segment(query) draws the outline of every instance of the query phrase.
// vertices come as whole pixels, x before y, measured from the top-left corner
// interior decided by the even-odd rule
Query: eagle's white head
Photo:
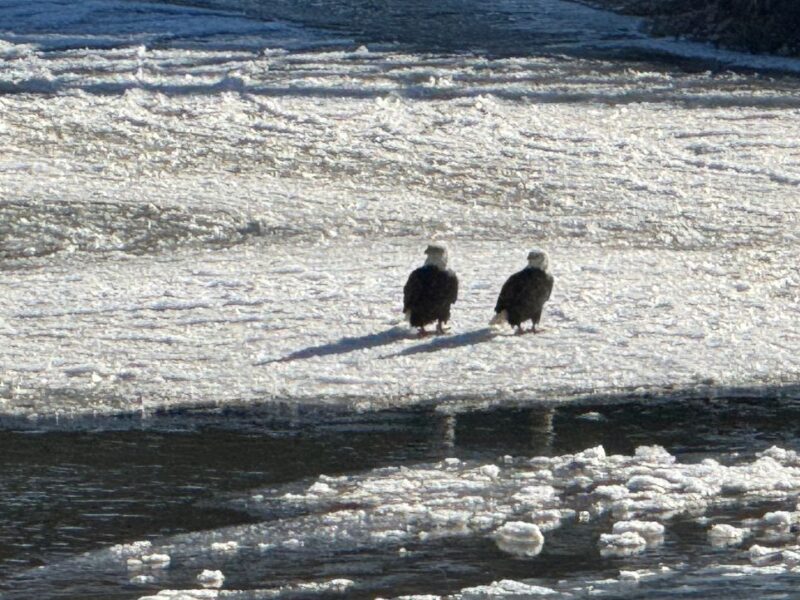
[[[538,249],[532,249],[528,255],[528,267],[537,268],[546,272],[549,265],[549,259],[548,255],[545,251]]]
[[[429,244],[425,252],[427,256],[425,263],[425,265],[432,265],[444,269],[447,267],[448,255],[447,249],[445,245],[438,243]]]

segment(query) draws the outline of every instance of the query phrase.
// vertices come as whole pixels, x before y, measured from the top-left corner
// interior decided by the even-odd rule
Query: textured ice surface
[[[797,276],[800,96],[795,86],[734,74],[687,73],[600,61],[530,56],[493,60],[477,55],[440,56],[352,48],[341,37],[202,9],[109,1],[84,4],[4,0],[0,94],[0,257],[4,274],[0,308],[0,412],[33,416],[143,411],[166,405],[270,401],[319,402],[363,409],[425,401],[485,403],[626,394],[773,393],[799,375]],[[419,340],[401,324],[402,285],[430,238],[448,242],[462,285],[449,336]],[[485,328],[506,275],[522,267],[531,245],[548,248],[556,283],[538,335],[519,337]],[[661,489],[657,481],[639,480],[637,489]]]

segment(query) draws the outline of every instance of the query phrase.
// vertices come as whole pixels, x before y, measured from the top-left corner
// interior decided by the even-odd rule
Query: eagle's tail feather
[[[489,324],[493,326],[508,323],[508,314],[507,310],[502,310],[495,315],[491,320]]]

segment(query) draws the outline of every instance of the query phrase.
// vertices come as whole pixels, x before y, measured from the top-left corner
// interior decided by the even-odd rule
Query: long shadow
[[[280,362],[288,362],[322,356],[346,354],[354,351],[373,348],[388,345],[407,338],[411,335],[406,327],[396,326],[382,332],[356,337],[345,337],[335,342],[302,349],[281,358],[260,361],[253,364],[257,366]]]
[[[489,341],[494,337],[493,331],[490,327],[481,329],[453,336],[436,338],[428,344],[418,345],[403,350],[394,354],[382,356],[381,359],[387,359],[413,355],[423,353],[429,353],[447,349],[451,349],[460,347],[473,345]]]

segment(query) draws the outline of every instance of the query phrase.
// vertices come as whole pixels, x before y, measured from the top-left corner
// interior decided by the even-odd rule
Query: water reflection
[[[123,430],[113,431],[113,422],[85,422],[81,430],[44,432],[4,430],[0,437],[0,581],[35,565],[53,563],[77,553],[117,543],[252,522],[257,520],[223,499],[229,494],[269,485],[366,470],[381,466],[409,464],[449,457],[493,461],[502,456],[562,455],[600,444],[610,453],[631,453],[639,445],[660,444],[686,462],[732,453],[752,454],[773,444],[797,449],[800,405],[766,400],[741,401],[700,401],[675,407],[671,404],[564,407],[557,409],[520,408],[446,415],[430,410],[355,415],[328,414],[295,422],[269,410],[190,411],[167,414],[140,421],[123,420]],[[461,586],[519,573],[520,565],[496,550],[490,542],[475,539],[461,543],[438,556]],[[549,542],[534,571],[543,575],[568,554],[574,562],[562,569],[566,577],[582,560],[589,571],[600,573],[617,567],[615,562],[599,558],[592,537],[601,523],[589,528],[563,527]],[[395,572],[393,556],[371,556],[354,559],[349,569],[389,569],[392,586],[418,588],[416,571],[434,569],[430,560],[412,561]],[[703,529],[690,521],[669,531],[677,532],[660,552],[691,560],[693,552],[708,551]],[[321,578],[337,570],[322,556],[295,566],[302,571],[312,565]],[[0,589],[9,592],[17,586],[9,579]],[[432,552],[430,544],[418,549],[422,558]],[[287,564],[280,577],[291,578],[292,565]],[[275,577],[281,565],[271,565]]]

